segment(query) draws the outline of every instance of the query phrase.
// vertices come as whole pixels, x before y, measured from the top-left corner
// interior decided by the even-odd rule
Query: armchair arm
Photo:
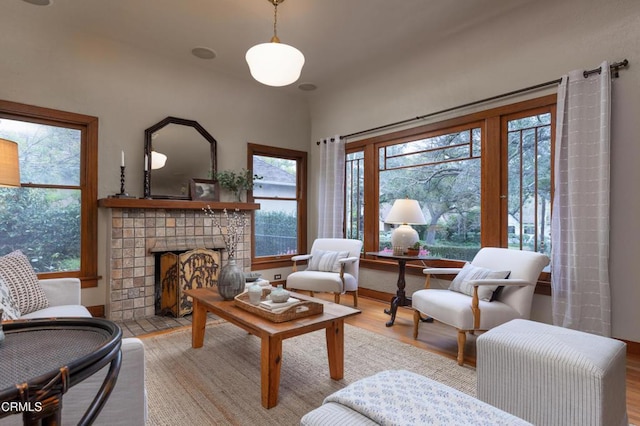
[[[50,306],[73,305],[81,305],[81,284],[79,278],[54,278],[52,279],[46,279],[38,280],[46,296]]]
[[[341,264],[352,263],[353,263],[359,259],[358,257],[349,257],[345,258],[342,258],[337,261]]]
[[[425,274],[438,275],[438,274],[442,275],[446,274],[447,275],[454,275],[458,273],[463,269],[461,268],[426,268],[422,270],[423,274]]]
[[[292,270],[293,272],[297,272],[297,262],[310,259],[313,256],[310,254],[306,254],[302,255],[298,255],[292,256],[291,260],[293,261]]]
[[[291,257],[291,260],[294,262],[306,260],[310,259],[313,256],[310,254],[304,254],[302,255],[296,255]]]
[[[480,316],[481,314],[479,304],[478,288],[481,286],[524,286],[533,285],[529,281],[518,279],[480,279],[476,280],[470,280],[469,284],[473,285],[474,289],[472,298],[471,307],[474,318],[474,328],[477,329],[480,327]]]
[[[479,279],[475,280],[469,280],[468,283],[474,286],[518,286],[522,287],[532,285],[532,283],[528,281],[520,279]]]
[[[426,275],[425,284],[426,289],[430,288],[430,279],[431,275],[455,275],[459,273],[463,268],[425,268],[422,272]]]

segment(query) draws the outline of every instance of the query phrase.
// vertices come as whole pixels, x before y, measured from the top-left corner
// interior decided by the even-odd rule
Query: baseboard
[[[89,311],[93,317],[97,317],[104,318],[105,316],[105,306],[103,305],[98,305],[94,306],[90,306],[86,307]]]
[[[627,354],[638,355],[640,355],[640,342],[629,341],[622,339],[618,339],[620,340],[627,344]]]
[[[360,287],[358,289],[358,295],[360,296],[378,300],[386,302],[390,302],[395,295],[396,294],[392,294],[371,289]]]

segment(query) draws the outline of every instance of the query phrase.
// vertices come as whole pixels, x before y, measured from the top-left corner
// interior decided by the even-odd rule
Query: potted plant
[[[254,181],[262,179],[263,177],[253,173],[251,170],[243,169],[239,171],[227,170],[215,173],[214,178],[220,185],[224,189],[235,194],[237,201],[241,202],[243,201],[242,196],[248,190],[253,189]]]
[[[407,248],[407,255],[411,256],[415,256],[419,255],[421,246],[419,241],[412,246]]]

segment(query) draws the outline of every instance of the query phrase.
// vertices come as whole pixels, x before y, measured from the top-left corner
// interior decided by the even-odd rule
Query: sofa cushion
[[[334,272],[339,273],[341,268],[338,260],[349,257],[349,251],[335,251],[313,250],[311,259],[310,259],[307,270],[312,271]]]
[[[494,271],[490,269],[475,266],[467,262],[462,269],[456,276],[449,286],[449,290],[465,294],[469,296],[473,296],[474,289],[472,285],[469,284],[469,281],[481,279],[503,279],[508,277],[511,271]],[[499,286],[480,286],[478,289],[478,296],[480,300],[489,301],[494,301],[493,294]]]
[[[10,291],[8,287],[0,275],[0,310],[2,310],[2,320],[14,320],[20,317],[20,312],[11,295]]]
[[[38,281],[37,275],[30,264],[28,259],[21,251],[17,250],[6,255],[0,257],[0,277],[2,277],[10,290],[11,296],[17,305],[20,312],[23,315],[48,307],[48,301],[44,292]]]
[[[61,317],[91,317],[91,315],[87,308],[81,305],[61,305],[59,306],[52,306],[26,314],[21,316],[20,319],[52,318]]]

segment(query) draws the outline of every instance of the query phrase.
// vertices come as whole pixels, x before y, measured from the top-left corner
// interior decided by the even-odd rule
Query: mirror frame
[[[144,153],[146,161],[144,172],[144,198],[149,199],[153,198],[151,187],[151,162],[152,140],[152,135],[159,130],[170,124],[177,124],[193,128],[210,143],[211,170],[214,177],[217,171],[217,140],[209,133],[196,121],[169,116],[145,130],[145,140]],[[159,199],[185,199],[189,201],[190,197],[163,195],[155,195]]]

